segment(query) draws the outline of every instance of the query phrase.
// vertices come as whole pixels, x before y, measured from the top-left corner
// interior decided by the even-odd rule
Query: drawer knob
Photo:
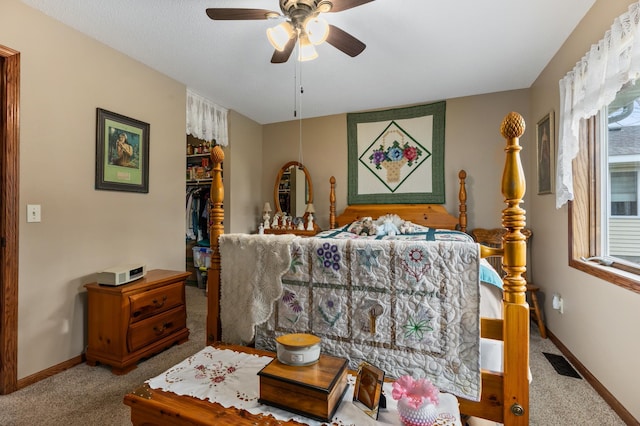
[[[510,409],[513,415],[518,416],[523,416],[525,411],[523,407],[519,404],[515,403],[510,407]]]
[[[161,302],[158,301],[158,299],[154,299],[153,298],[152,303],[156,309],[163,307],[167,299],[167,297],[168,296],[164,295]]]
[[[174,323],[170,322],[164,322],[161,327],[156,326],[155,325],[153,329],[156,335],[161,335],[165,332],[164,331],[172,327]]]

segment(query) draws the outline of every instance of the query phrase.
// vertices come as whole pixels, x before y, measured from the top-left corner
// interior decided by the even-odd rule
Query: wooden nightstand
[[[93,283],[85,285],[88,293],[88,346],[86,354],[87,365],[95,366],[98,362],[112,366],[113,374],[124,374],[135,368],[139,360],[153,355],[176,343],[180,344],[188,340],[189,332],[186,325],[185,281],[191,272],[162,270],[151,270],[144,277],[129,284],[115,287]]]

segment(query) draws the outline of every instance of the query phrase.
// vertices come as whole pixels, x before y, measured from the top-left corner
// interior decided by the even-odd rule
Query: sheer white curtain
[[[560,208],[568,201],[573,199],[572,160],[577,156],[580,121],[594,115],[613,100],[623,84],[640,76],[640,2],[631,5],[626,13],[615,19],[613,25],[605,34],[604,38],[594,45],[576,65],[559,83],[560,91],[559,138],[556,177],[556,207]]]
[[[187,114],[186,133],[193,136],[206,141],[210,141],[215,140],[218,145],[224,146],[228,146],[228,131],[227,120],[228,110],[212,102],[192,91],[187,89],[187,103],[186,110]]]

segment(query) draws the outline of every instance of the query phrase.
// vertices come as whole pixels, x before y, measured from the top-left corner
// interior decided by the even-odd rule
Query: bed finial
[[[502,135],[505,139],[509,139],[518,138],[524,134],[525,128],[525,122],[523,117],[519,113],[515,112],[510,112],[504,119],[501,125],[500,131]]]
[[[460,170],[458,175],[460,187],[459,188],[459,224],[458,224],[460,232],[467,232],[467,207],[466,203],[467,197],[465,179],[466,181],[467,174],[465,170]]]
[[[336,226],[336,207],[335,205],[336,201],[335,188],[336,180],[334,176],[330,176],[330,211],[329,216],[330,226],[329,224],[330,229],[334,229]]]
[[[504,280],[505,299],[513,303],[522,304],[525,300],[525,287],[526,283],[522,275],[526,269],[526,259],[520,255],[526,252],[526,238],[521,232],[526,223],[526,212],[520,205],[525,194],[526,188],[525,178],[520,156],[522,148],[519,144],[519,137],[523,135],[525,127],[525,122],[521,115],[515,112],[510,112],[505,118],[501,126],[501,132],[506,141],[506,160],[502,178],[502,192],[507,208],[503,210],[502,219],[502,225],[507,231],[503,237],[504,249],[503,268],[507,274]]]
[[[224,160],[225,155],[222,149],[219,145],[215,145],[212,150],[211,153],[211,157],[213,162],[216,163],[222,163]]]

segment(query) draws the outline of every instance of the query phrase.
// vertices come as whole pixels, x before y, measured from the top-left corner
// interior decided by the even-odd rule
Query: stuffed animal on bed
[[[416,227],[412,222],[408,221],[404,221],[400,227],[399,228],[401,234],[410,234],[415,232],[416,231]]]
[[[379,236],[383,236],[387,235],[391,236],[396,235],[400,233],[398,227],[392,222],[394,221],[388,218],[383,221],[383,223],[378,227],[377,234]]]
[[[378,226],[377,235],[379,236],[383,236],[387,235],[391,236],[400,234],[399,225],[401,226],[403,222],[399,216],[390,214],[390,215],[381,216],[376,222]]]
[[[349,227],[348,231],[362,236],[370,236],[377,235],[378,228],[371,217],[363,217],[363,218],[355,222]]]

